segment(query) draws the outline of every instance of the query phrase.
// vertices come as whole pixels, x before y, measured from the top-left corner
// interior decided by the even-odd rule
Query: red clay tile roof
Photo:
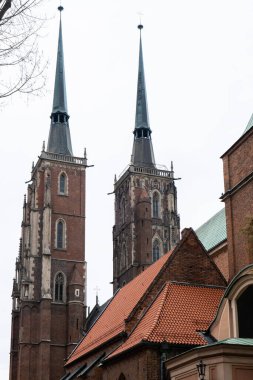
[[[66,364],[67,365],[81,357],[102,344],[115,337],[119,334],[125,331],[125,321],[146,291],[165,263],[170,257],[173,251],[172,249],[170,252],[161,257],[161,258],[118,291],[112,299],[103,313],[85,337],[73,352]]]
[[[172,344],[195,345],[205,345],[206,341],[196,330],[206,331],[214,317],[223,294],[224,294],[224,289],[212,287],[206,287],[172,283],[167,283],[151,306],[143,317],[127,340],[108,357],[110,358],[119,354],[127,350],[144,341],[149,342],[167,342]]]

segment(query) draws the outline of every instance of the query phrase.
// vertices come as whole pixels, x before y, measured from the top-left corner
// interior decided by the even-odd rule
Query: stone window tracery
[[[160,257],[160,244],[158,240],[159,239],[155,239],[153,243],[152,254],[153,262],[157,261]]]
[[[159,218],[160,199],[158,192],[155,191],[153,194],[152,203],[152,214],[154,218]]]
[[[65,284],[64,277],[63,273],[59,272],[56,276],[55,278],[54,291],[54,301],[57,302],[64,302],[64,298]]]

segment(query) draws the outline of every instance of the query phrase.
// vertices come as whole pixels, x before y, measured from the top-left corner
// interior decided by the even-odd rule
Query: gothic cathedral
[[[115,225],[113,229],[113,278],[114,292],[132,279],[161,256],[175,246],[179,240],[180,228],[180,221],[177,209],[177,195],[173,167],[169,170],[165,167],[159,167],[155,162],[148,113],[146,88],[145,81],[142,46],[141,31],[143,26],[139,24],[140,34],[139,59],[136,111],[133,148],[130,165],[120,177],[115,179],[114,189],[115,195]]]
[[[72,351],[80,340],[86,312],[85,257],[85,183],[86,157],[80,158],[73,156],[69,126],[65,82],[62,31],[60,20],[58,48],[53,105],[47,149],[43,148],[36,165],[32,169],[32,173],[23,207],[22,234],[21,234],[19,255],[16,262],[16,275],[14,280],[12,298],[13,298],[10,373],[10,380],[45,380],[60,379],[64,373],[64,361]]]

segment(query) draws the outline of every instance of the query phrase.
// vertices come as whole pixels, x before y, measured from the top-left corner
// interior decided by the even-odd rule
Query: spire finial
[[[139,18],[139,25],[137,26],[140,31],[140,35],[141,35],[141,31],[143,28],[142,19],[143,13],[142,12],[138,12]]]
[[[60,11],[60,15],[61,17],[61,13],[64,9],[61,3],[61,0],[60,1],[60,7],[59,5],[58,10]]]

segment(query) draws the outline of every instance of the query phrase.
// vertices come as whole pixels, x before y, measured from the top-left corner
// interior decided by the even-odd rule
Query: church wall
[[[175,380],[197,380],[199,379],[196,366],[200,362],[200,358],[206,366],[205,371],[205,378],[208,380],[251,380],[253,375],[253,367],[252,362],[253,352],[252,347],[227,344],[212,346],[203,346],[197,349],[189,351],[184,354],[169,360],[165,362],[167,373],[166,379]]]
[[[168,273],[170,280],[187,282],[201,284],[209,285],[226,286],[226,282],[221,273],[218,271],[213,262],[203,250],[203,249],[196,239],[195,235],[192,233],[190,233],[180,248],[179,248],[168,269]],[[183,237],[184,240],[184,234]]]
[[[50,380],[59,380],[63,377],[64,373],[64,367],[65,361],[67,356],[66,347],[65,347],[58,344],[55,346],[51,345],[50,350]]]
[[[228,250],[227,243],[224,245],[213,254],[211,252],[210,255],[211,257],[221,272],[227,281],[229,280],[229,275],[228,256]]]
[[[106,363],[103,368],[102,376],[102,380],[120,379],[120,375],[124,375],[126,380],[138,379],[139,380],[155,380],[160,379],[160,359],[159,355],[155,350],[149,349],[140,349],[133,352],[135,353],[126,353],[121,357],[108,364]]]
[[[229,238],[228,241],[229,258],[230,268],[230,279],[241,269],[245,266],[253,262],[253,244],[252,246],[253,238],[253,200],[252,196],[253,190],[253,181],[251,181],[234,194],[230,196],[230,198],[226,200],[226,207],[227,229]]]
[[[241,269],[245,266],[253,262],[253,229],[251,225],[253,218],[253,201],[252,197],[253,187],[253,182],[251,176],[253,169],[253,130],[251,129],[246,133],[223,155],[224,181],[225,193],[222,197],[225,203],[227,228],[228,251],[229,271],[229,280]]]
[[[253,130],[252,130],[244,135],[222,156],[223,160],[224,182],[225,192],[235,186],[253,171],[253,163],[252,159],[253,155]]]
[[[53,344],[57,344],[62,345],[66,344],[67,338],[67,305],[65,304],[56,303],[52,303],[52,307],[51,326],[52,326],[51,333],[51,343]]]
[[[172,248],[179,240],[180,227],[179,222],[179,217],[177,213],[177,193],[173,180],[169,175],[170,172],[161,172],[167,176],[140,174],[142,173],[132,173],[131,168],[115,184],[115,225],[113,229],[114,249],[114,292],[125,283],[129,282],[133,278],[153,262],[152,248],[155,239],[159,242],[159,255],[161,256]],[[153,216],[152,207],[152,200],[155,193],[158,197],[158,214]],[[127,262],[123,268],[121,264],[124,243],[127,247]]]

